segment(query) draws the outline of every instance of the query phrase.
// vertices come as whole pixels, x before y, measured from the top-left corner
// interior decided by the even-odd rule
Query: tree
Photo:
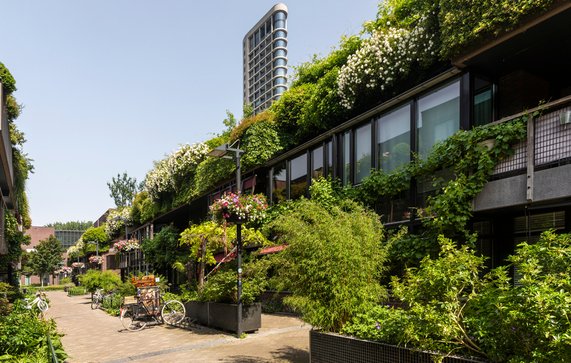
[[[110,190],[110,197],[112,197],[117,207],[130,206],[134,197],[137,193],[139,188],[136,178],[132,178],[128,176],[126,172],[121,175],[117,173],[117,178],[113,177],[111,182],[108,182],[107,184]]]
[[[52,227],[56,230],[69,230],[82,231],[86,230],[92,226],[94,222],[88,221],[71,221],[67,222],[57,222],[46,224],[46,227]]]
[[[62,261],[63,248],[60,242],[54,235],[50,235],[47,240],[42,240],[36,247],[34,252],[32,252],[29,263],[31,270],[36,274],[40,276],[43,285],[45,275],[51,274],[58,268]]]

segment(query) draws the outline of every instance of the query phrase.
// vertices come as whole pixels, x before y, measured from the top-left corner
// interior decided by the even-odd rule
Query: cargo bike
[[[145,328],[148,323],[165,323],[169,325],[177,325],[181,323],[185,317],[186,313],[184,305],[178,300],[174,300],[164,301],[159,287],[156,283],[154,276],[151,275],[140,278],[133,278],[131,281],[137,289],[136,295],[131,298],[126,298],[120,310],[120,319],[124,327],[130,331],[139,331]]]

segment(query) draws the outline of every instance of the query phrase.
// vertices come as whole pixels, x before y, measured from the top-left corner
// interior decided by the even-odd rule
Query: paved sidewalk
[[[91,310],[89,296],[68,297],[63,291],[48,292],[50,306],[47,315],[55,320],[59,331],[64,334],[62,341],[69,358],[66,362],[75,363],[93,363],[152,362],[160,361],[161,363],[180,362],[238,362],[243,363],[284,362],[309,363],[309,327],[300,320],[292,317],[262,314],[262,327],[257,333],[249,334],[245,339],[238,339],[233,335],[199,326],[192,326],[189,330],[162,325],[148,326],[140,332],[131,332],[124,329],[118,317],[112,317],[101,310]]]

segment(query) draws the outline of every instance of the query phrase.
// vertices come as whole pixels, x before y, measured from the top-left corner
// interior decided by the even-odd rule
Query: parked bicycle
[[[41,292],[36,292],[35,297],[32,301],[31,298],[25,298],[24,300],[26,304],[26,309],[33,310],[31,309],[37,308],[42,316],[49,308],[49,306],[46,300],[46,296],[45,293]]]
[[[92,295],[91,304],[91,309],[96,310],[94,309],[98,309],[101,305],[102,304],[104,295],[103,290],[98,288]]]
[[[162,297],[158,286],[151,286],[137,289],[137,295],[132,302],[126,301],[121,308],[120,313],[120,318],[123,326],[130,331],[139,331],[146,327],[149,322],[164,323],[171,325],[176,325],[182,322],[186,314],[185,306],[179,300],[170,300],[165,302]]]

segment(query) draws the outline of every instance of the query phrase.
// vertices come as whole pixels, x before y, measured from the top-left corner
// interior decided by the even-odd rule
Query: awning
[[[266,247],[261,249],[260,248],[259,255],[265,255],[279,252],[287,248],[287,245],[279,245],[277,246]]]

